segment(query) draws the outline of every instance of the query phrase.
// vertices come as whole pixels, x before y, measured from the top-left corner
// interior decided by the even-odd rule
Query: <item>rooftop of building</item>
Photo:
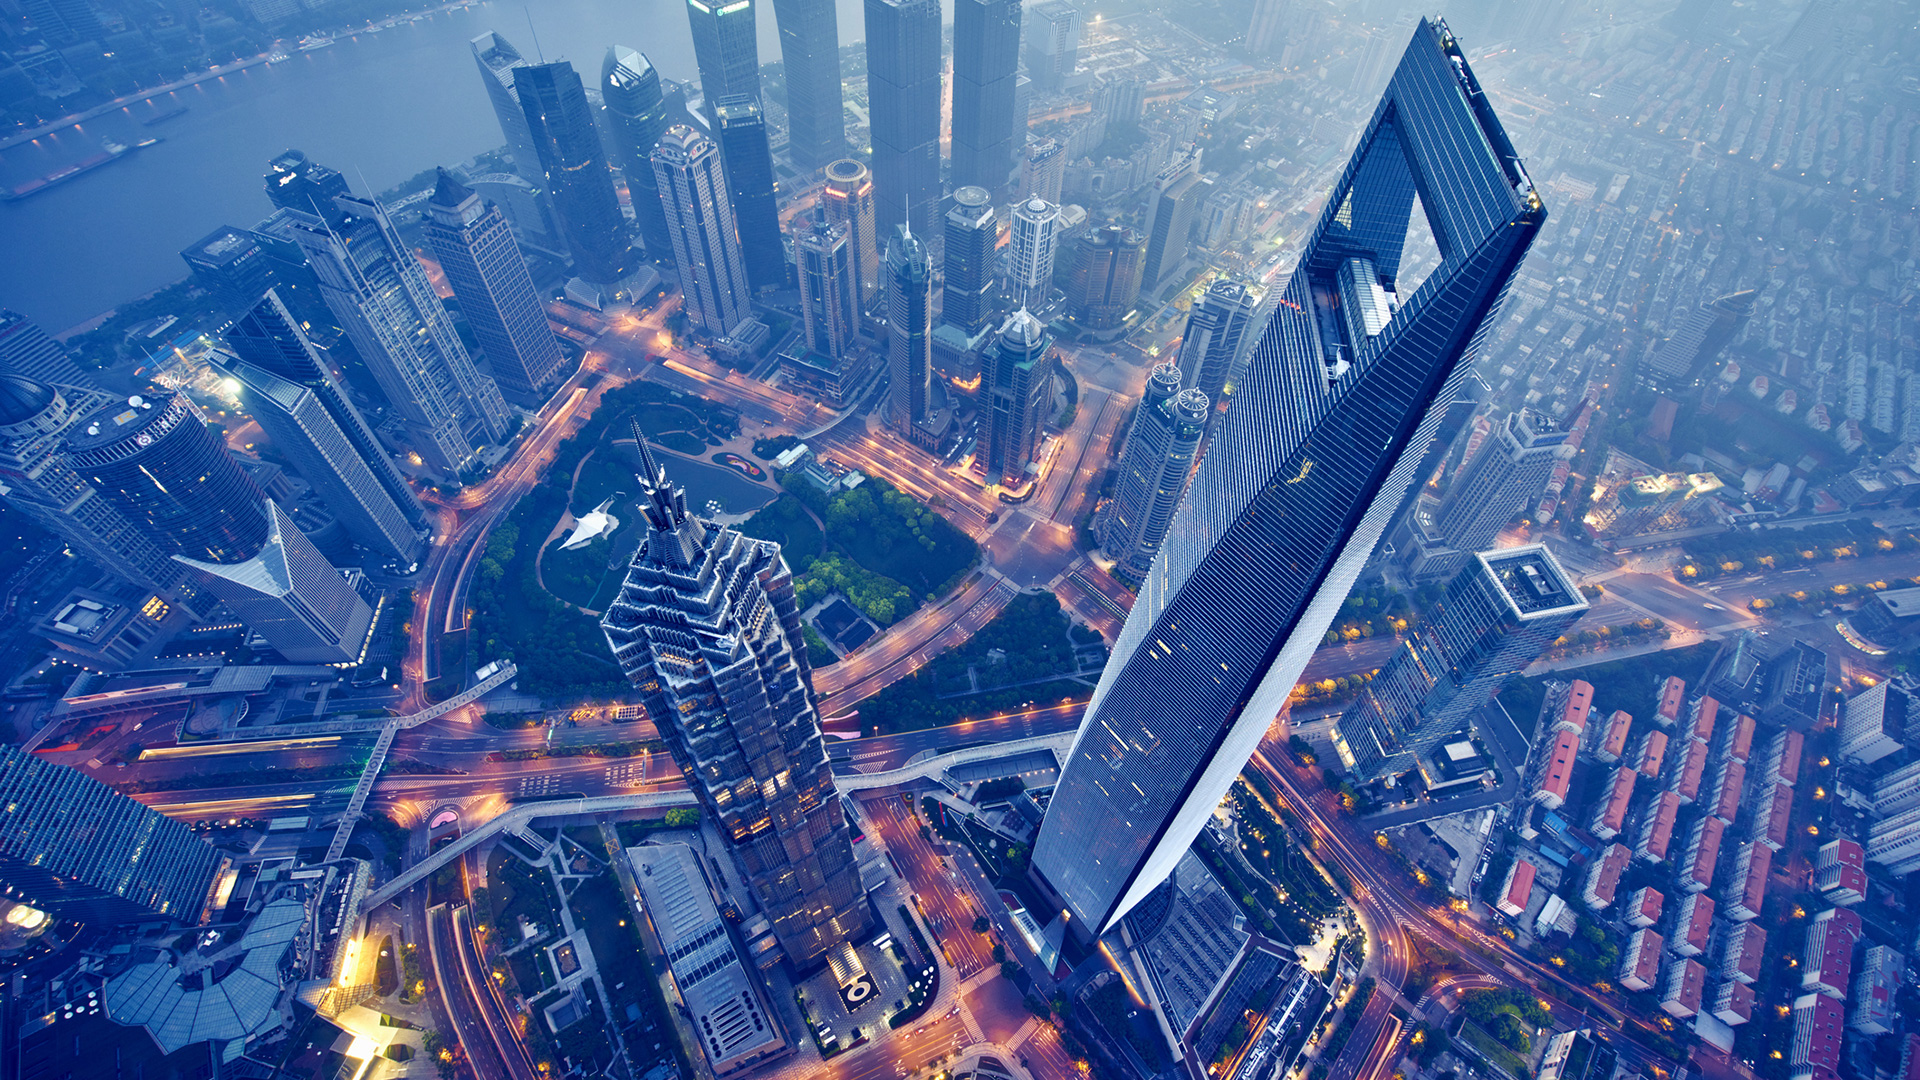
[[[1486,566],[1515,612],[1524,620],[1586,609],[1587,601],[1543,545],[1528,546],[1480,553],[1475,557]]]

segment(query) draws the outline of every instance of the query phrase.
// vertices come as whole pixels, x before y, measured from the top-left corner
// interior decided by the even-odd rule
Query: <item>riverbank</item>
[[[117,110],[153,99],[202,82],[266,63],[269,54],[262,54],[255,57],[220,65],[198,74],[155,87],[139,90],[94,107],[0,139],[0,151],[24,144]]]

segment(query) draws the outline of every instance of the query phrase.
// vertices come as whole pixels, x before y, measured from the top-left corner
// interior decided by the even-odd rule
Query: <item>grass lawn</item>
[[[1459,1033],[1460,1038],[1490,1064],[1504,1071],[1517,1080],[1527,1080],[1531,1075],[1531,1070],[1526,1060],[1469,1021],[1463,1024]]]
[[[614,1022],[620,1025],[636,1068],[643,1073],[657,1063],[676,1062],[682,1077],[696,1075],[685,1057],[660,992],[655,961],[645,948],[637,928],[631,925],[629,908],[620,895],[614,876],[609,872],[582,883],[568,900],[578,925],[582,927],[612,1000],[608,1003]],[[639,1020],[629,1019],[629,1005],[639,1012]]]
[[[618,537],[601,537],[583,547],[570,550],[560,550],[565,537],[557,537],[543,555],[541,564],[543,579],[548,591],[568,602],[591,608],[610,570],[608,566],[609,556]]]

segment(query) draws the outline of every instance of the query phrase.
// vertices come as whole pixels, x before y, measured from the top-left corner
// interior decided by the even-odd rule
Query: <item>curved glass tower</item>
[[[660,200],[651,155],[668,126],[668,109],[658,72],[643,54],[626,47],[611,46],[602,64],[601,90],[607,116],[611,157],[627,179],[630,203],[649,258],[670,260],[673,256],[671,235]]]
[[[1092,700],[1035,843],[1033,867],[1088,933],[1104,933],[1170,874],[1260,742],[1416,477],[1418,465],[1547,212],[1445,23],[1423,20],[1330,200],[1258,346],[1247,376],[1149,573]],[[1443,263],[1412,294],[1393,303],[1395,281],[1416,195],[1438,243]],[[1391,316],[1357,334],[1334,306],[1343,265],[1364,257]]]

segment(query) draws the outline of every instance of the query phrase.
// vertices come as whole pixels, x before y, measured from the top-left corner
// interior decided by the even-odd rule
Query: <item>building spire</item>
[[[640,477],[643,484],[649,491],[662,485],[664,478],[662,471],[650,452],[644,433],[635,417],[630,419],[631,433],[636,443],[643,471]]]

